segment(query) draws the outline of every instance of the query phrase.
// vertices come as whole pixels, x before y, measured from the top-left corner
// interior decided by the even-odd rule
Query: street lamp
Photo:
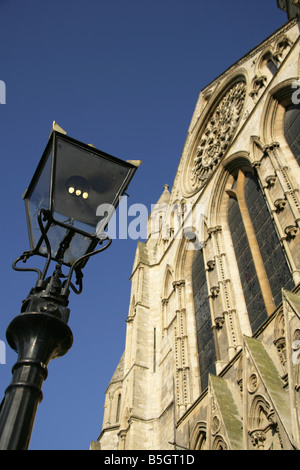
[[[112,241],[105,235],[105,227],[125,192],[141,161],[126,161],[120,160],[97,149],[93,146],[84,144],[70,137],[54,121],[50,138],[30,184],[24,195],[30,245],[30,250],[23,253],[13,264],[14,269],[20,271],[33,271],[37,273],[37,283],[23,302],[20,315],[13,319],[8,327],[6,335],[8,343],[18,354],[18,359],[12,370],[12,380],[5,392],[0,411],[0,449],[28,449],[38,404],[42,399],[42,385],[47,376],[47,366],[51,359],[63,356],[72,346],[73,338],[72,333],[67,323],[69,316],[68,300],[71,288],[77,295],[82,292],[82,270],[89,258],[109,247]],[[45,257],[45,263],[43,269],[18,266],[21,261],[25,262],[34,255]],[[107,210],[103,218],[97,216],[97,208],[104,203]],[[51,276],[46,278],[51,262],[55,262],[55,270]],[[76,278],[75,285],[71,282],[74,273]],[[67,274],[63,274],[63,269],[68,269]]]

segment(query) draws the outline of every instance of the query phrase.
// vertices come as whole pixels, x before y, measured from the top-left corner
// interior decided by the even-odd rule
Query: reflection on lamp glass
[[[68,179],[66,183],[66,187],[69,193],[70,194],[79,197],[81,196],[83,199],[87,199],[89,197],[89,193],[88,190],[89,190],[87,181],[82,177],[78,176],[72,176],[72,177]]]

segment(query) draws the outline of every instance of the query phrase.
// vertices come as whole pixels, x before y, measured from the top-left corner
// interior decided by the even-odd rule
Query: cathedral
[[[300,0],[277,0],[278,7],[287,13],[287,23],[228,69],[200,92],[172,188],[166,185],[148,221],[148,239],[138,243],[131,276],[131,293],[127,321],[125,350],[106,390],[102,431],[97,439],[91,443],[91,450],[300,450],[300,123],[300,49],[299,44]]]

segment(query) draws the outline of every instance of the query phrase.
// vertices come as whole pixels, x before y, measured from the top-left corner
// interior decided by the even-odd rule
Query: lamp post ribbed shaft
[[[0,450],[24,450],[28,449],[38,405],[42,399],[42,385],[47,376],[47,366],[51,359],[64,355],[72,346],[73,338],[72,333],[66,322],[52,314],[27,312],[18,316],[12,321],[7,330],[7,340],[11,347],[18,352],[18,359],[12,370],[12,380],[6,391],[0,414]]]

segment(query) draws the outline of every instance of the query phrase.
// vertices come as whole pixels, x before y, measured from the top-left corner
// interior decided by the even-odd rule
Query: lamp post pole
[[[54,121],[53,129],[44,152],[28,188],[23,195],[27,217],[30,246],[31,250],[23,253],[13,264],[13,268],[18,271],[35,271],[39,276],[35,287],[23,303],[21,313],[10,323],[6,334],[8,343],[18,354],[18,359],[12,370],[12,378],[0,407],[0,450],[28,449],[38,404],[42,399],[42,385],[47,376],[47,367],[50,360],[64,355],[72,346],[73,336],[68,324],[69,313],[68,302],[70,287],[77,295],[82,292],[82,270],[89,258],[107,249],[112,241],[105,233],[105,228],[137,169],[141,161],[123,161],[69,137]],[[46,260],[43,271],[36,268],[21,268],[16,266],[19,261],[25,262],[34,255],[43,256]],[[106,216],[99,220],[97,208],[103,203],[107,209]],[[46,275],[51,262],[56,262],[56,268],[52,276],[46,279]],[[69,275],[63,275],[62,266],[69,267]],[[71,281],[75,272],[77,288]],[[95,249],[99,243],[101,248]]]
[[[73,341],[73,335],[67,323],[69,314],[66,301],[57,295],[60,290],[59,269],[54,274],[43,287],[33,290],[23,304],[22,311],[9,325],[7,331],[7,340],[9,344],[18,354],[18,359],[12,370],[12,381],[6,390],[0,413],[0,450],[24,450],[28,449],[36,414],[37,408],[43,397],[42,392],[42,385],[47,376],[47,366],[51,359],[62,356],[71,348]]]

